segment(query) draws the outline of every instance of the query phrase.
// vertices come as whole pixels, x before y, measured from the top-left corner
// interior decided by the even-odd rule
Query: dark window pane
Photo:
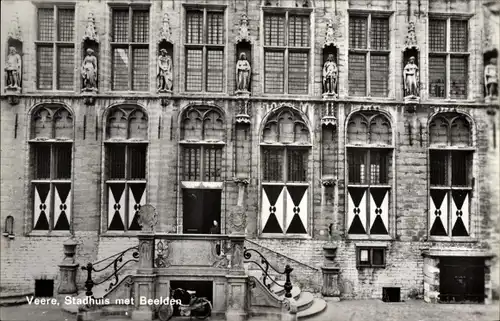
[[[367,48],[367,17],[349,17],[349,47],[352,49],[362,49]]]
[[[113,42],[128,42],[129,13],[128,9],[126,10],[114,10],[113,13]]]
[[[203,35],[203,11],[187,11],[187,34],[186,32],[187,39],[187,43],[203,43],[202,37]]]
[[[446,94],[445,92],[446,80],[446,57],[442,56],[429,56],[429,83],[430,81],[429,89],[429,93],[430,97],[444,98]]]
[[[370,153],[370,184],[388,184],[388,177],[389,167],[388,156],[389,158],[388,152],[384,151],[373,151],[373,149]]]
[[[309,47],[309,32],[310,24],[308,16],[289,16],[289,23],[288,36],[289,40],[288,45],[292,47]]]
[[[378,50],[389,50],[389,20],[386,18],[372,18],[371,23],[371,31],[370,35],[371,39],[371,49]]]
[[[270,148],[268,149],[263,149],[263,181],[283,181],[283,149]]]
[[[113,77],[112,90],[128,90],[129,88],[128,82],[129,76],[129,69],[128,71],[129,64],[128,49],[124,48],[113,48],[113,64],[112,68],[113,70]]]
[[[444,151],[436,151],[432,150],[434,151],[430,151],[430,185],[439,185],[443,186],[448,184],[448,153]]]
[[[50,145],[42,144],[33,144],[35,159],[35,176],[34,174],[35,179],[50,179],[51,157],[51,149]]]
[[[201,147],[193,147],[189,146],[183,148],[183,180],[192,181],[200,181],[201,161]]]
[[[223,50],[208,50],[207,55],[207,91],[212,92],[222,92],[223,90],[224,54]]]
[[[308,154],[307,150],[291,150],[289,149],[287,154],[288,162],[287,181],[302,182],[307,181],[307,160]]]
[[[366,96],[366,54],[356,54],[350,53],[348,62],[349,66],[348,83],[349,81],[349,95],[358,96]]]
[[[58,89],[67,90],[74,90],[74,71],[75,65],[74,60],[75,56],[73,47],[59,47],[57,60],[58,64],[57,75],[57,85]]]
[[[128,160],[127,158],[128,166],[128,175],[130,179],[146,179],[146,153],[147,149],[146,145],[140,145],[132,144],[128,146]]]
[[[125,145],[119,145],[111,144],[107,146],[108,152],[108,168],[109,172],[108,179],[125,179]]]
[[[469,162],[470,158],[470,153],[461,151],[454,151],[451,153],[452,161],[452,186],[469,186],[469,170],[470,166]]]
[[[202,83],[203,59],[202,57],[204,52],[200,49],[188,49],[186,53],[186,91],[202,91]]]
[[[366,184],[366,153],[367,152],[358,150],[348,150],[347,157],[349,174],[348,178],[348,182],[351,183]]]
[[[58,19],[58,41],[66,41],[70,42],[74,41],[74,19],[75,21],[74,13],[74,9],[59,9],[57,13]]]
[[[296,94],[307,94],[308,90],[308,52],[289,52],[288,79],[288,87],[289,93]]]
[[[132,23],[133,31],[133,37],[132,41],[140,43],[149,43],[149,11],[133,11],[132,19],[133,19]]]
[[[132,50],[133,62],[133,67],[132,90],[141,91],[147,91],[149,88],[149,52],[148,48],[135,48]]]
[[[450,41],[450,50],[453,52],[467,52],[468,48],[468,21],[463,21],[451,20],[450,25],[450,34],[451,32]]]
[[[264,41],[265,46],[285,46],[285,15],[265,15],[264,22],[264,35],[265,43]]]
[[[37,46],[37,83],[38,89],[52,89],[53,71],[53,50],[52,46]]]
[[[38,40],[43,41],[52,41],[54,32],[54,10],[51,8],[39,8],[38,11]]]
[[[450,94],[451,98],[466,99],[467,97],[467,89],[468,61],[468,57],[456,57],[450,56]]]
[[[264,68],[265,70],[265,93],[283,93],[284,89],[284,52],[270,51],[266,51],[265,54]]]
[[[208,12],[207,15],[208,23],[208,32],[207,30],[208,42],[210,44],[224,44],[224,14],[221,12]]]
[[[214,147],[205,147],[204,152],[204,181],[221,181],[222,163],[222,148],[216,146]]]
[[[385,250],[383,249],[372,249],[372,265],[376,266],[380,266],[384,265],[384,254]]]
[[[446,20],[429,20],[429,50],[432,52],[442,52],[446,51]]]
[[[381,56],[373,55],[371,56],[370,75],[371,96],[382,96],[384,97],[388,95],[388,84],[389,62],[389,57],[386,55]]]
[[[54,163],[55,172],[54,179],[71,179],[72,153],[72,144],[54,144],[53,146],[54,150],[54,154],[55,164]]]

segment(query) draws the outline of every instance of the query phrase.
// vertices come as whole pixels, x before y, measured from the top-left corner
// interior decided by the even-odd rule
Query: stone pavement
[[[367,320],[376,321],[491,321],[500,321],[499,301],[491,305],[467,304],[429,304],[419,300],[396,303],[385,303],[379,300],[346,300],[339,302],[328,301],[327,309],[322,314],[306,319],[308,321],[363,321]],[[0,307],[0,321],[76,321],[75,315],[63,312],[58,306],[31,306],[26,304],[19,306]],[[127,319],[114,317],[99,319],[105,321],[131,321]],[[267,318],[253,318],[249,321],[274,321]],[[205,319],[210,321],[216,320]]]

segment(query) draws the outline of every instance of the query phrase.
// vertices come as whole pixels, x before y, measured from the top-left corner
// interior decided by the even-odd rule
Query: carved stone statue
[[[7,55],[5,71],[6,73],[6,88],[21,88],[21,72],[22,60],[21,56],[17,52],[15,47],[11,46],[9,49],[9,54]]]
[[[334,56],[333,54],[329,54],[327,60],[324,65],[323,68],[323,92],[329,94],[336,94],[337,81],[338,77],[338,69],[336,64],[334,60]]]
[[[490,98],[494,97],[498,97],[498,83],[497,62],[497,58],[491,58],[488,65],[485,67],[484,72],[484,80],[486,92],[486,97]]]
[[[419,96],[419,69],[415,62],[415,57],[411,56],[408,61],[404,68],[403,72],[404,80],[404,87],[405,97],[411,96],[415,96],[415,97]]]
[[[250,80],[251,74],[251,68],[250,64],[247,59],[245,53],[241,53],[238,61],[236,66],[237,86],[237,91],[249,91]]]
[[[81,73],[83,81],[83,90],[93,90],[97,89],[97,59],[94,55],[94,50],[88,48],[86,51],[87,54],[84,59],[82,64]]]
[[[158,84],[158,91],[171,91],[173,83],[172,80],[172,60],[168,53],[166,49],[161,49],[160,54],[158,58],[158,72],[157,76]]]

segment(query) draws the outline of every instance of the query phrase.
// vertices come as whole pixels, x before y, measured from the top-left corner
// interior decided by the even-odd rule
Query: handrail
[[[134,246],[122,251],[112,255],[106,258],[94,263],[89,262],[86,266],[82,266],[81,269],[87,271],[87,279],[85,282],[86,296],[94,297],[93,296],[92,288],[96,285],[102,284],[107,281],[114,276],[114,281],[110,282],[109,286],[104,290],[107,292],[111,290],[119,281],[118,276],[118,272],[124,268],[129,262],[138,262],[139,254],[138,250],[138,246]],[[113,265],[113,272],[103,280],[96,282],[92,279],[92,272],[101,272],[107,269],[107,268]],[[125,254],[131,250],[136,250],[132,254],[133,258],[128,260],[119,267],[118,268],[118,264],[122,262]],[[115,259],[102,268],[98,269],[94,267],[112,258],[113,258]]]
[[[280,271],[270,264],[268,260],[258,251],[254,249],[247,249],[245,246],[244,250],[243,255],[247,262],[256,264],[264,273],[263,283],[269,290],[271,286],[271,283],[267,284],[266,280],[268,279],[277,285],[284,288],[285,292],[285,298],[292,298],[291,292],[292,286],[290,278],[290,275],[293,270],[288,263],[285,267],[284,271]],[[269,268],[273,269],[276,273],[287,276],[286,277],[285,283],[282,285],[272,278],[269,273]],[[264,267],[256,261],[250,260],[252,256],[251,252],[255,252],[260,258],[262,264],[266,267]]]

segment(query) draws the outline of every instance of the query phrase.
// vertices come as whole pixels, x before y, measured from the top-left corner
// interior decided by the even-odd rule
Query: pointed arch
[[[116,105],[109,108],[106,117],[106,140],[140,140],[144,141],[148,140],[148,114],[143,108],[137,105]]]
[[[434,145],[464,147],[473,145],[472,132],[473,134],[471,119],[466,115],[461,113],[451,112],[447,112],[445,113],[436,113],[431,119],[429,123],[429,143],[432,147]]]
[[[289,106],[285,106],[278,109],[264,118],[261,134],[261,141],[265,143],[284,143],[311,144],[311,136],[309,127],[300,112]]]
[[[221,142],[225,141],[225,125],[224,114],[219,110],[221,109],[211,106],[189,106],[181,113],[180,120],[180,134],[181,140],[196,141],[216,141]]]
[[[31,114],[31,128],[30,132],[31,139],[44,139],[42,140],[51,139],[73,139],[74,128],[73,115],[71,111],[62,104],[42,104],[32,109]]]

